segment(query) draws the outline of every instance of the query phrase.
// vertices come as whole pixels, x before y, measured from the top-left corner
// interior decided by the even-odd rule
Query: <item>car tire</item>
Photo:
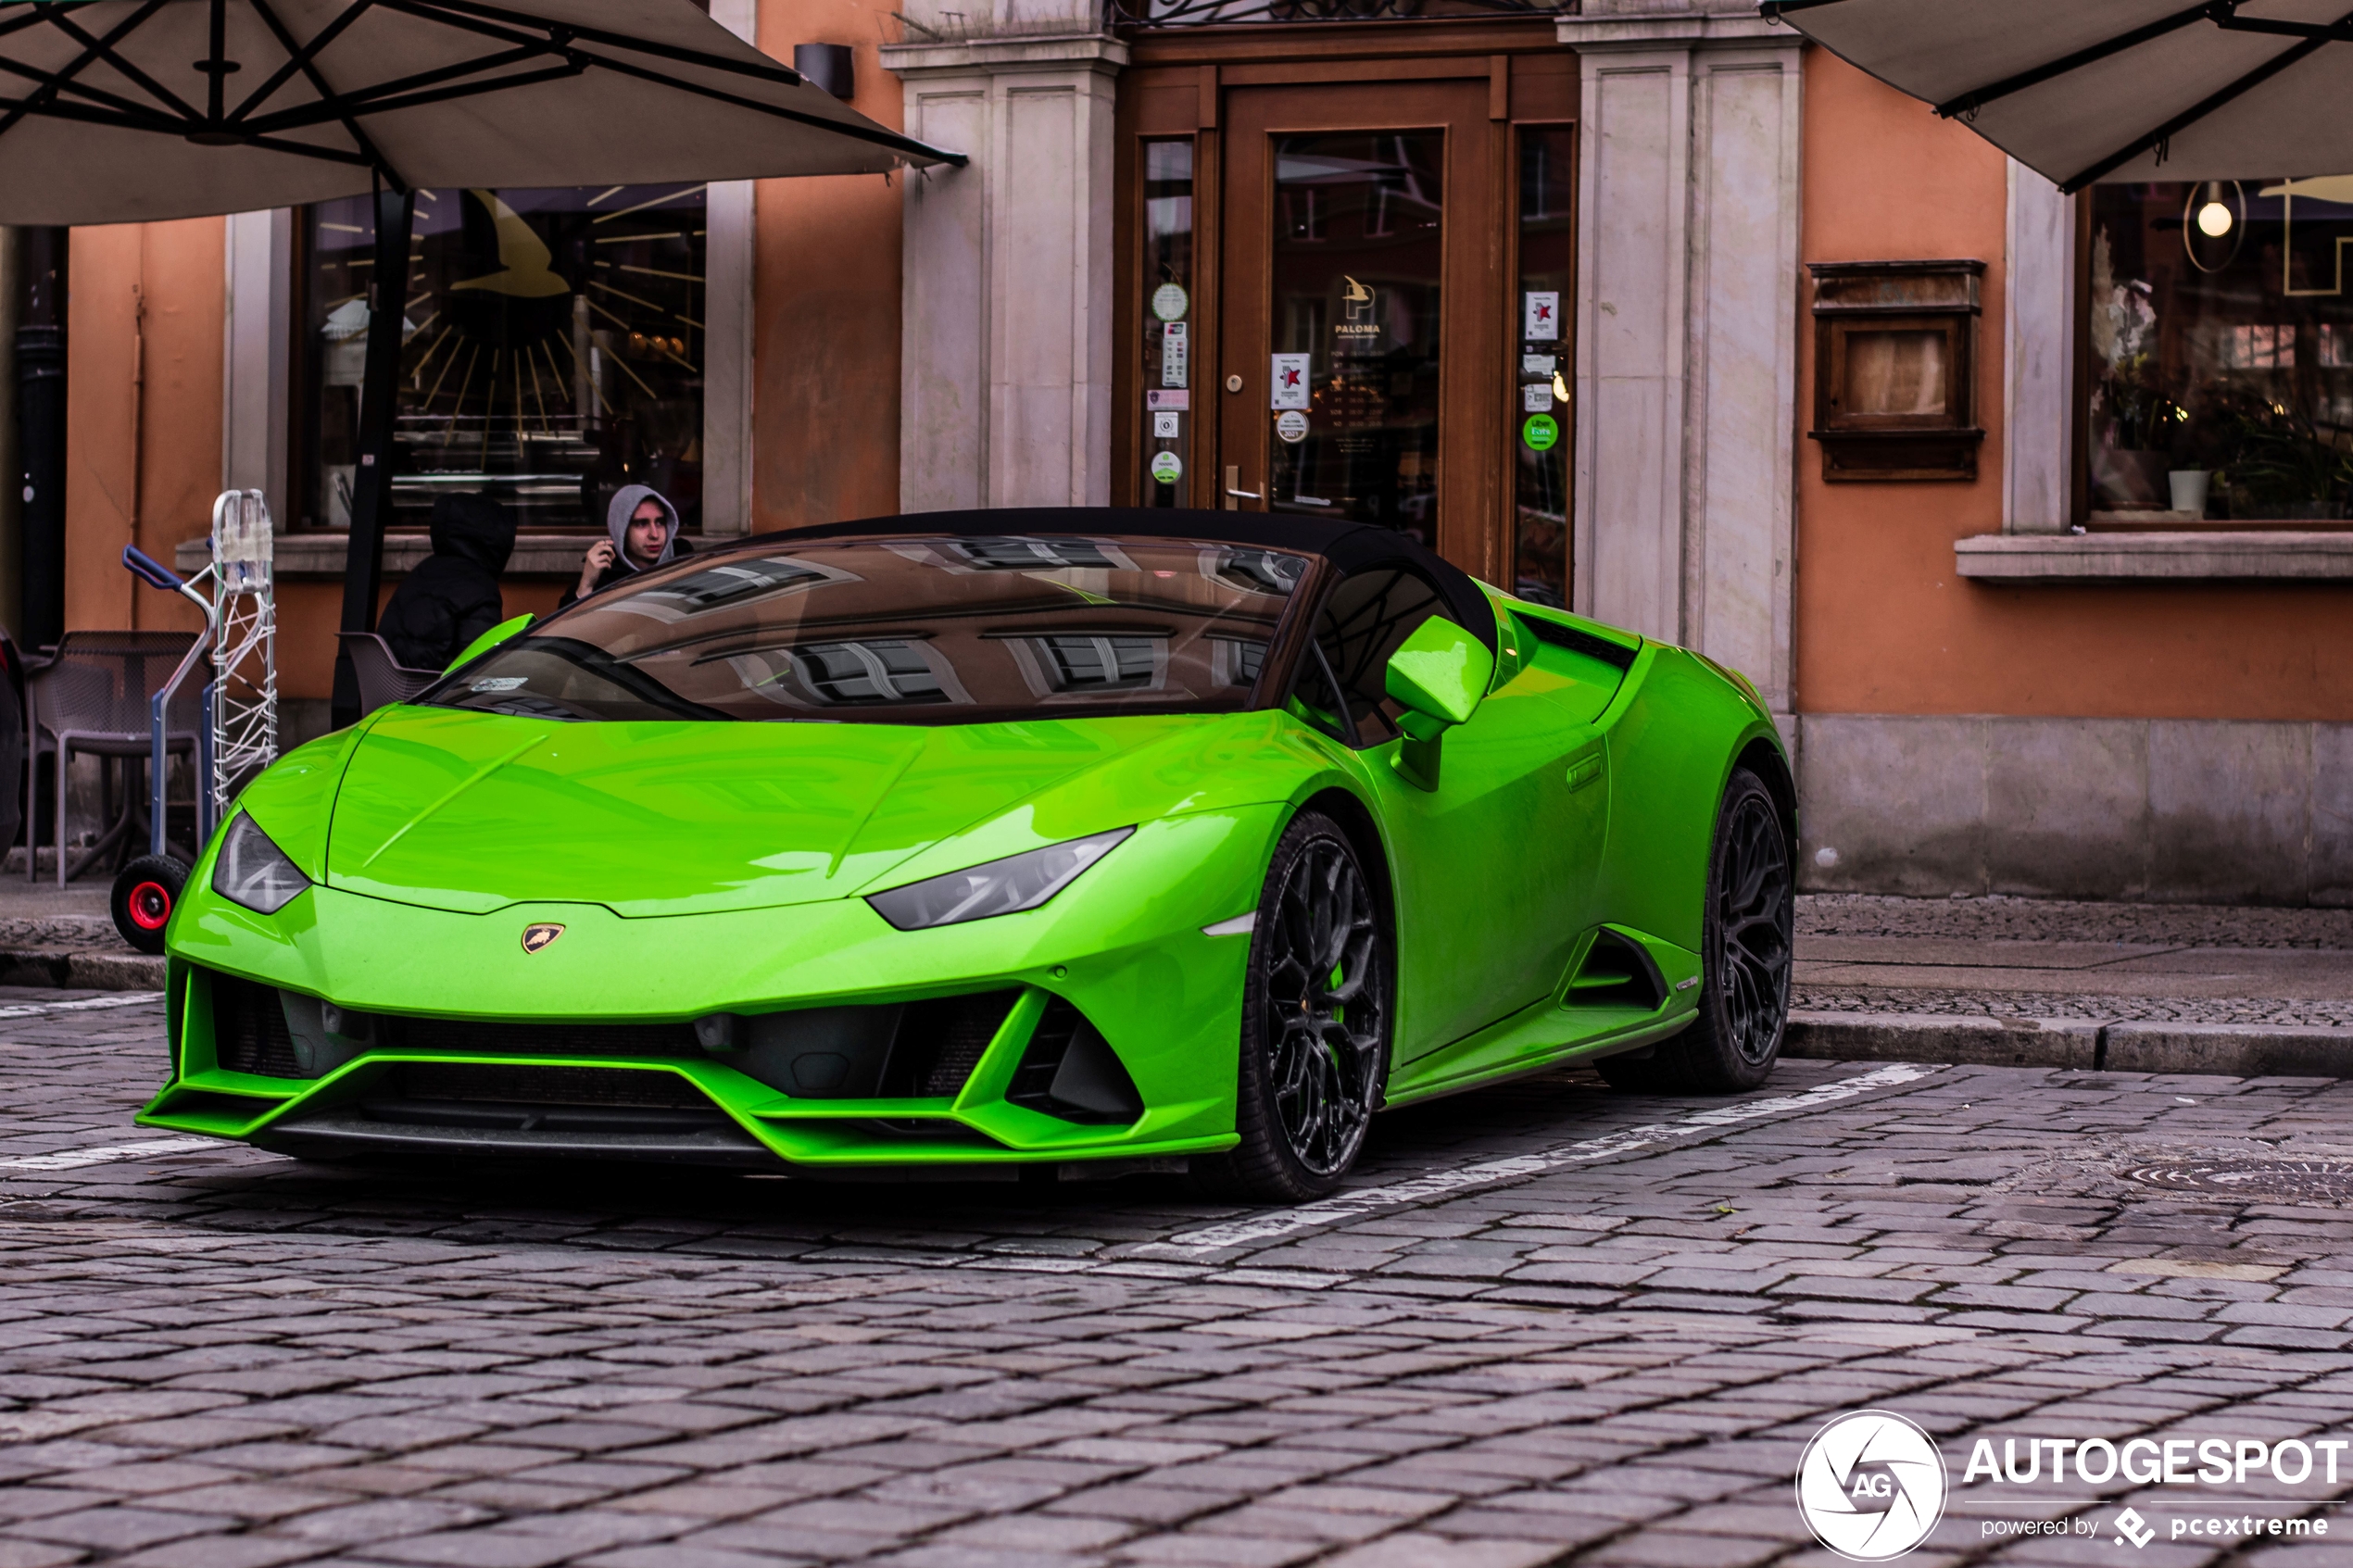
[[[1787,1028],[1793,943],[1793,860],[1790,838],[1778,803],[1758,775],[1743,768],[1734,771],[1719,808],[1706,887],[1702,942],[1702,980],[1696,1018],[1689,1029],[1645,1053],[1605,1059],[1594,1065],[1612,1087],[1629,1090],[1720,1094],[1746,1091],[1763,1084],[1776,1065]]]
[[[1653,1047],[1600,1059],[1592,1063],[1596,1071],[1612,1088],[1627,1092],[1651,1092],[1668,1086],[1671,1074],[1660,1062],[1658,1047]]]
[[[1388,916],[1352,842],[1331,819],[1311,810],[1295,817],[1277,845],[1253,924],[1243,999],[1236,1107],[1237,1148],[1190,1161],[1196,1185],[1215,1197],[1296,1204],[1335,1189],[1359,1155],[1371,1114],[1381,1103],[1390,1052],[1394,968]]]

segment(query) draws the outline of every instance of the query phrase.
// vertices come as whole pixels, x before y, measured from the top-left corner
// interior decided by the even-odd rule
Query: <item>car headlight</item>
[[[902,931],[946,925],[1032,909],[1043,905],[1136,830],[1130,826],[1050,846],[868,896],[867,901],[893,926]]]
[[[210,881],[213,891],[241,906],[263,914],[273,914],[311,884],[306,876],[248,815],[240,812],[226,830]]]

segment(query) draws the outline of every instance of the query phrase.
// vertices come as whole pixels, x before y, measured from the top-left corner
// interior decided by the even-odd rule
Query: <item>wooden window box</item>
[[[1984,433],[1974,414],[1974,367],[1983,261],[1960,259],[1807,264],[1814,280],[1816,337],[1814,427],[1807,434],[1821,446],[1823,479],[1828,482],[1974,481]]]

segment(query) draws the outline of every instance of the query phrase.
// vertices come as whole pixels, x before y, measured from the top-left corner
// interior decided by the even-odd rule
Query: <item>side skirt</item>
[[[1647,949],[1669,990],[1660,1008],[1577,1005],[1575,979],[1600,929],[1579,940],[1568,970],[1554,995],[1393,1070],[1384,1102],[1385,1109],[1474,1088],[1569,1063],[1641,1048],[1680,1033],[1696,1020],[1696,997],[1687,979],[1698,972],[1698,956],[1628,927],[1606,928]]]

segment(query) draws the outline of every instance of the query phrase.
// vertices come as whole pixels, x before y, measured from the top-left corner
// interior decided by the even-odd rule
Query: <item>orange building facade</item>
[[[784,59],[803,43],[850,45],[856,109],[974,160],[927,176],[782,181],[681,197],[697,222],[644,240],[690,246],[695,294],[655,330],[656,278],[686,276],[644,250],[533,346],[491,348],[485,404],[446,323],[416,321],[409,392],[527,509],[507,608],[546,610],[575,571],[612,462],[669,463],[706,538],[941,506],[1229,506],[1359,518],[1416,533],[1486,578],[1704,651],[1757,681],[1800,762],[1804,878],[1818,890],[2353,903],[2353,538],[2332,479],[2298,500],[2241,409],[2254,396],[2309,427],[2308,468],[2353,440],[2353,383],[2338,423],[2336,308],[2301,258],[2333,233],[2248,172],[2229,257],[2170,220],[2171,187],[2065,197],[1968,132],[1743,11],[1627,6],[1309,22],[1229,6],[1154,6],[1139,25],[821,0],[717,0],[712,14]],[[122,544],[184,559],[221,487],[262,487],[281,525],[281,671],[296,735],[324,725],[340,587],[333,221],[285,212],[74,232],[69,326],[69,627],[188,625],[190,613],[116,564]],[[595,269],[606,213],[499,192],[472,218],[583,234],[577,268]],[[387,587],[423,548],[412,531],[392,543]],[[2201,280],[2248,269],[2227,310]]]

